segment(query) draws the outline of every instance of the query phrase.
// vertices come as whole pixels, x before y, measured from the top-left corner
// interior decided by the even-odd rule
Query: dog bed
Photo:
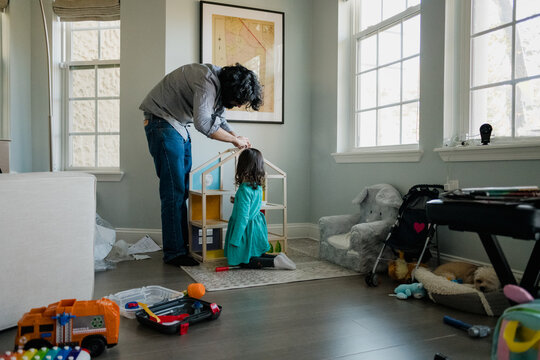
[[[430,270],[423,268],[418,268],[414,273],[414,278],[418,281],[422,283],[430,299],[436,303],[467,312],[491,316],[500,316],[511,304],[504,295],[502,290],[484,293],[477,290],[472,286],[456,283],[434,274]]]

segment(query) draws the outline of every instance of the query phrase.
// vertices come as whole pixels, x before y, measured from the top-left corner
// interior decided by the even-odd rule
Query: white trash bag
[[[96,225],[94,241],[94,267],[95,271],[103,271],[109,269],[114,268],[114,264],[106,260],[105,259],[111,251],[116,241],[116,234],[115,230],[112,225],[102,218],[96,213]]]

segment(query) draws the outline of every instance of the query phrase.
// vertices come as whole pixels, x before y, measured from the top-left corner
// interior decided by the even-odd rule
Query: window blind
[[[109,21],[120,20],[120,0],[55,0],[53,3],[53,12],[60,17],[60,21],[70,22],[77,21]]]

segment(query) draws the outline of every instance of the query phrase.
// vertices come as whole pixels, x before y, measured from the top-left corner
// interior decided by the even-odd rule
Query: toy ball
[[[199,283],[193,283],[188,285],[187,291],[187,295],[190,297],[199,299],[200,298],[205,295],[205,288],[203,284]]]

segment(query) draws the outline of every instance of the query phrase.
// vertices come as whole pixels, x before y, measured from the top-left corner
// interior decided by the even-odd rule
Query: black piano
[[[486,197],[443,195],[439,199],[429,201],[426,206],[427,217],[433,223],[440,225],[448,225],[450,229],[460,231],[477,232],[497,275],[502,285],[517,283],[496,236],[499,235],[527,241],[536,241],[531,253],[523,276],[519,285],[530,292],[535,298],[539,297],[538,287],[540,267],[540,197],[519,198],[493,200]]]

